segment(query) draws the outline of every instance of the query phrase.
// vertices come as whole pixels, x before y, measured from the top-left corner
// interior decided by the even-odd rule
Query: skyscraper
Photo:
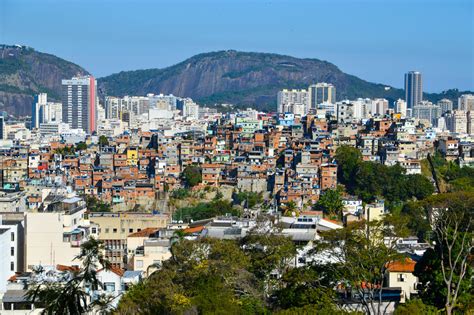
[[[295,113],[295,106],[297,109],[298,114],[302,115],[307,113],[308,105],[308,93],[305,89],[299,90],[294,89],[290,90],[285,89],[278,92],[277,97],[277,109],[279,113],[285,113],[289,112],[291,113]]]
[[[336,102],[336,89],[333,84],[325,83],[318,83],[309,86],[309,97],[310,101],[309,104],[311,109],[315,110],[318,104],[326,103],[335,104]]]
[[[42,107],[47,104],[47,94],[45,93],[40,93],[35,96],[34,101],[32,105],[32,114],[31,129],[38,128],[39,128],[41,121],[42,123],[41,111]]]
[[[4,116],[1,116],[0,114],[0,140],[4,139],[4,124],[5,126],[4,120]]]
[[[420,72],[415,71],[411,71],[405,74],[405,98],[407,105],[407,109],[412,109],[414,106],[419,104],[422,100],[423,94],[422,81],[422,77]]]
[[[74,77],[69,80],[62,80],[62,121],[69,124],[71,128],[76,129],[81,128],[86,132],[91,134],[96,130],[97,108],[97,82],[93,76],[85,76],[83,77]]]

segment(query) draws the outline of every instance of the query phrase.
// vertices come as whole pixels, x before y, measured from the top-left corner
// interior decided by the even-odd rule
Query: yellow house
[[[136,166],[138,163],[138,148],[136,147],[129,147],[127,150],[127,165],[130,166]]]

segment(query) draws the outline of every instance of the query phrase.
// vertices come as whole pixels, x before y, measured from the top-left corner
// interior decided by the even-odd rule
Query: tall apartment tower
[[[318,104],[326,103],[335,104],[336,102],[336,89],[333,84],[325,83],[318,83],[309,86],[308,91],[309,89],[309,104],[311,109],[316,110]]]
[[[62,122],[69,124],[72,129],[76,129],[80,128],[91,135],[96,130],[97,110],[97,82],[93,76],[85,76],[83,77],[74,77],[68,80],[62,80]]]
[[[474,111],[474,95],[470,94],[462,94],[458,99],[458,108],[456,109],[467,111]]]
[[[4,133],[5,127],[5,125],[4,116],[0,116],[0,140],[4,139],[5,131]]]
[[[411,109],[422,101],[423,94],[422,81],[422,76],[420,72],[415,71],[411,71],[405,74],[405,100],[407,104],[407,109]]]
[[[31,129],[38,128],[42,122],[41,113],[42,107],[47,104],[47,94],[45,93],[40,93],[35,96],[34,101],[32,105],[32,114]]]
[[[303,115],[307,114],[308,104],[308,91],[303,89],[299,90],[295,89],[292,90],[284,89],[279,91],[277,95],[277,111],[280,113],[288,113],[286,112]]]
[[[438,101],[437,104],[440,108],[441,110],[441,114],[443,114],[449,111],[452,111],[453,109],[453,103],[451,100],[447,99],[442,99]]]

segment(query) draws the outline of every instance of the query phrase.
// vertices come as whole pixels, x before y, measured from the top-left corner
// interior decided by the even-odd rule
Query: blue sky
[[[83,66],[98,77],[121,71],[168,66],[181,61],[197,53],[229,49],[278,53],[327,60],[337,65],[344,71],[370,81],[384,83],[399,87],[403,87],[403,73],[409,70],[418,70],[423,73],[425,90],[431,92],[454,88],[474,90],[474,1],[470,0],[351,0],[304,1],[300,0],[204,0],[136,1],[62,0],[0,0],[0,43],[28,45],[38,50],[54,54]]]

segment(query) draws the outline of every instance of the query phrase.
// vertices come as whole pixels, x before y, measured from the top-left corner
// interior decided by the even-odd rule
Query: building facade
[[[422,80],[422,76],[420,72],[416,71],[411,71],[405,74],[405,100],[407,104],[407,108],[411,109],[416,105],[418,105],[422,100],[423,95]]]
[[[314,84],[309,86],[308,90],[309,94],[309,103],[310,109],[316,109],[318,104],[326,103],[335,104],[336,100],[336,89],[334,85],[328,83],[320,83]]]
[[[69,80],[62,80],[62,121],[69,124],[72,129],[81,129],[90,134],[96,130],[97,108],[97,82],[93,76],[85,76],[83,77],[74,77]]]

